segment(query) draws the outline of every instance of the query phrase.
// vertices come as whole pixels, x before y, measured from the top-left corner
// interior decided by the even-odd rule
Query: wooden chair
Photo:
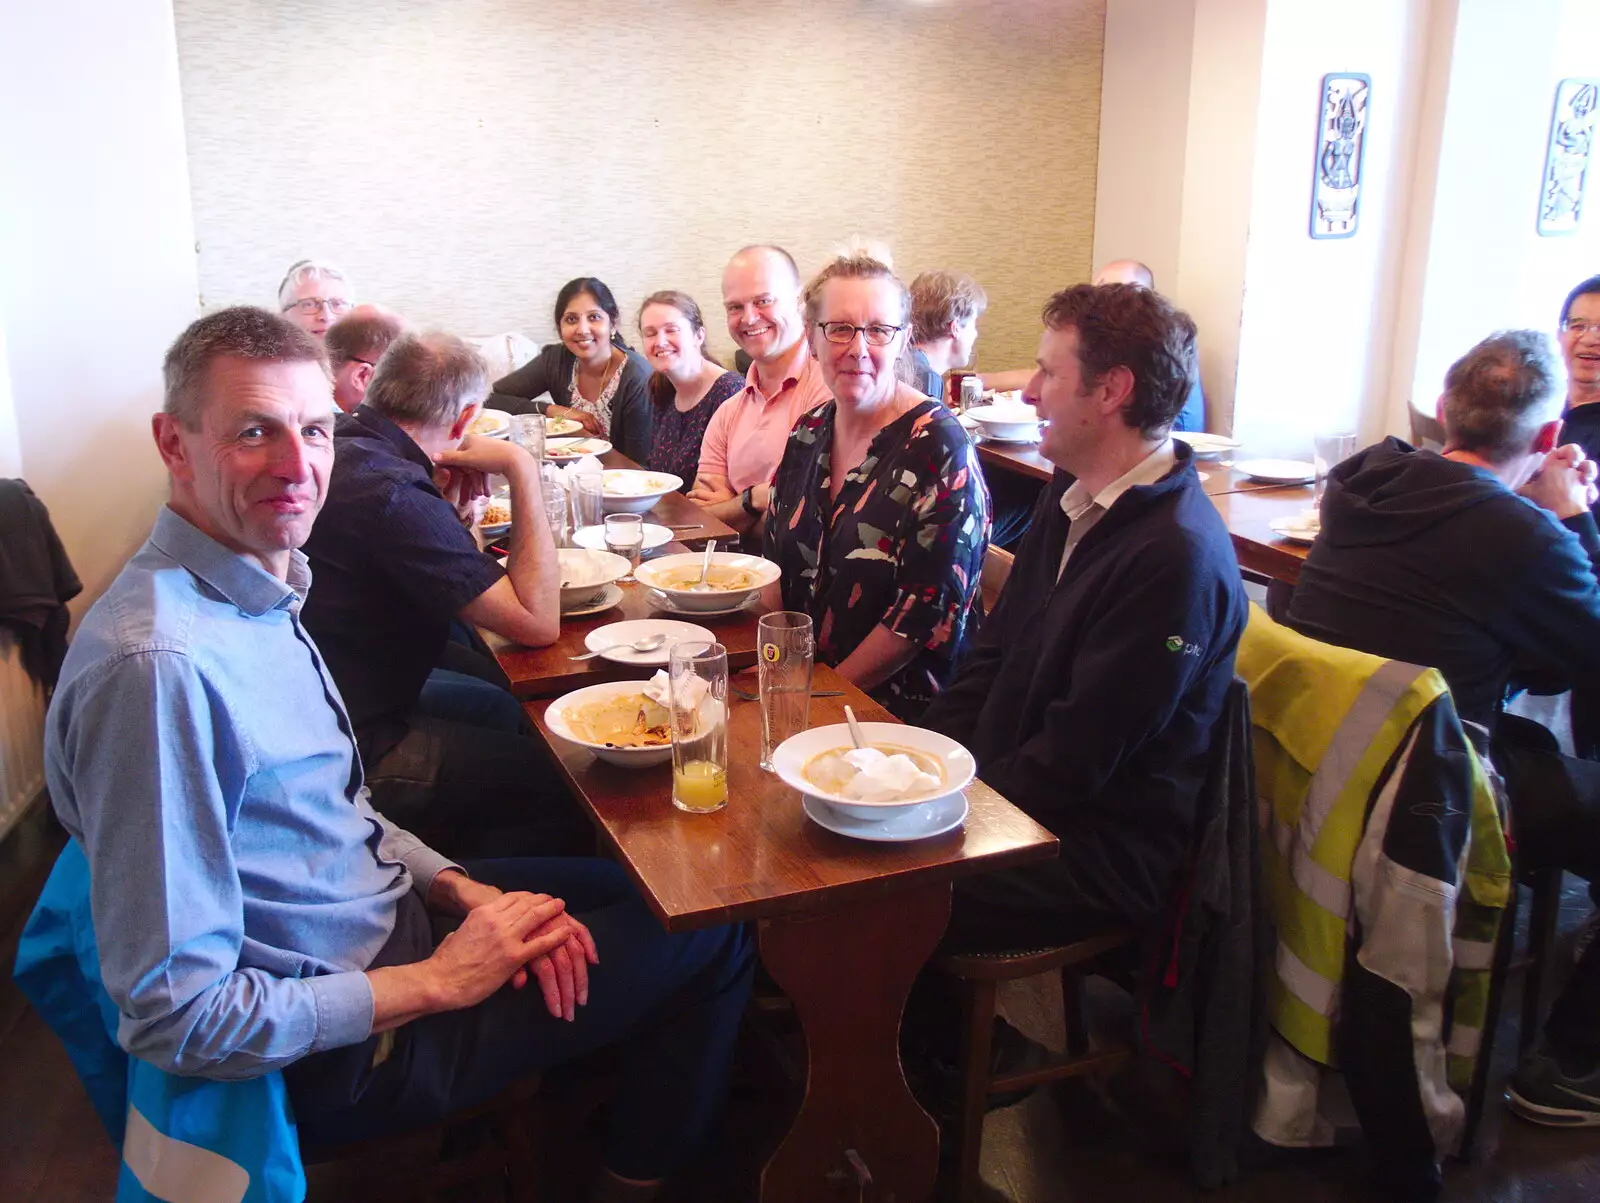
[[[1443,426],[1434,416],[1422,412],[1413,405],[1408,405],[1411,441],[1412,445],[1420,449],[1439,451],[1443,448],[1446,436]]]
[[[935,959],[934,966],[955,979],[962,1003],[961,1097],[955,1123],[955,1198],[962,1201],[977,1199],[984,1115],[989,1096],[1113,1067],[1133,1056],[1130,1046],[1091,1051],[1083,1011],[1083,979],[1105,970],[1099,959],[1134,942],[1134,933],[1124,929],[1109,930],[1065,946],[984,954],[947,955]],[[1050,972],[1060,972],[1067,1052],[1039,1069],[993,1077],[989,1073],[997,984]]]
[[[986,552],[981,571],[980,584],[981,598],[985,614],[992,613],[1013,566],[1015,557],[1012,553],[991,545]]]
[[[545,1197],[539,1178],[544,1160],[537,1154],[549,1125],[539,1094],[538,1074],[514,1083],[492,1099],[429,1128],[340,1145],[301,1147],[308,1180],[307,1203],[341,1203],[353,1199],[383,1199],[388,1203],[442,1203],[458,1196],[464,1186],[486,1180],[503,1181],[507,1203],[539,1203]],[[484,1128],[483,1139],[471,1148],[456,1153],[448,1145],[474,1123]]]

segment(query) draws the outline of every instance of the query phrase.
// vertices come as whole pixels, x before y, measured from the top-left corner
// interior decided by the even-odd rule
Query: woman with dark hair
[[[650,469],[675,474],[685,481],[680,491],[687,491],[695,478],[706,427],[715,411],[744,387],[744,377],[726,370],[705,351],[706,332],[701,310],[693,299],[677,289],[652,293],[642,304],[638,319],[645,354],[655,371],[647,384],[653,411],[652,447],[647,465]]]
[[[557,295],[554,316],[561,342],[544,347],[534,359],[496,382],[485,405],[514,414],[536,412],[578,420],[587,432],[608,439],[618,451],[642,465],[650,455],[652,416],[646,385],[650,370],[648,363],[621,339],[619,308],[609,288],[599,279],[585,277],[569,281]]]

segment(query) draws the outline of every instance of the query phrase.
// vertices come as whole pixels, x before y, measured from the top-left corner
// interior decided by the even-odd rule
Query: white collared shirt
[[[1078,481],[1073,481],[1060,498],[1061,509],[1071,521],[1057,576],[1058,582],[1074,549],[1085,535],[1129,488],[1153,484],[1167,474],[1176,463],[1174,441],[1169,437],[1130,470],[1093,495]]]

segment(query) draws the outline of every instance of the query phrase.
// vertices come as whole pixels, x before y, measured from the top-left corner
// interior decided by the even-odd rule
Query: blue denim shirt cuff
[[[432,883],[437,874],[446,869],[456,869],[465,874],[466,870],[459,864],[425,846],[419,845],[416,849],[408,852],[403,860],[413,879],[413,887],[420,897],[426,899]]]
[[[314,1053],[358,1043],[370,1036],[373,1023],[374,1003],[372,988],[364,972],[352,971],[304,979],[312,991],[317,1013],[317,1030],[309,1052]]]

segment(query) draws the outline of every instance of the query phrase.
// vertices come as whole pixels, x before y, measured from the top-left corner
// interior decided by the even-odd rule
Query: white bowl
[[[887,819],[903,809],[962,791],[973,779],[977,768],[972,754],[956,741],[931,730],[896,723],[864,722],[858,724],[868,745],[898,745],[921,753],[940,763],[945,781],[934,791],[905,799],[880,803],[861,802],[826,791],[806,780],[802,770],[812,758],[831,749],[851,747],[851,736],[847,724],[836,724],[810,729],[785,740],[773,753],[774,770],[784,783],[806,795],[825,801],[847,815],[870,821]]]
[[[483,408],[470,426],[468,433],[486,437],[505,439],[509,437],[511,424],[511,416],[508,412],[490,408]]]
[[[545,721],[551,732],[567,742],[589,749],[599,759],[627,768],[640,768],[664,763],[670,760],[672,752],[670,744],[646,748],[624,748],[591,742],[576,735],[568,722],[567,715],[570,711],[609,697],[641,692],[644,681],[611,682],[582,688],[557,698],[546,710]]]
[[[681,586],[672,587],[664,583],[668,578],[693,571],[696,580],[705,557],[703,552],[690,552],[659,557],[641,565],[635,572],[636,579],[670,599],[676,609],[682,612],[727,611],[744,603],[749,597],[780,577],[782,572],[777,564],[760,557],[734,552],[716,552],[711,557],[711,569],[736,569],[752,572],[754,583],[747,588],[732,590],[698,590]]]
[[[654,508],[662,497],[680,488],[684,482],[680,477],[669,473],[629,469],[608,469],[603,472],[604,488],[603,513],[645,513]]]
[[[630,570],[629,561],[623,557],[609,552],[588,550],[583,548],[561,548],[558,552],[561,605],[563,609],[576,606],[600,592],[605,586],[626,576]]]
[[[1039,419],[1033,407],[1023,404],[1011,405],[994,405],[974,407],[965,411],[965,416],[978,423],[986,437],[1003,441],[1018,440],[1032,440],[1038,437]]]

